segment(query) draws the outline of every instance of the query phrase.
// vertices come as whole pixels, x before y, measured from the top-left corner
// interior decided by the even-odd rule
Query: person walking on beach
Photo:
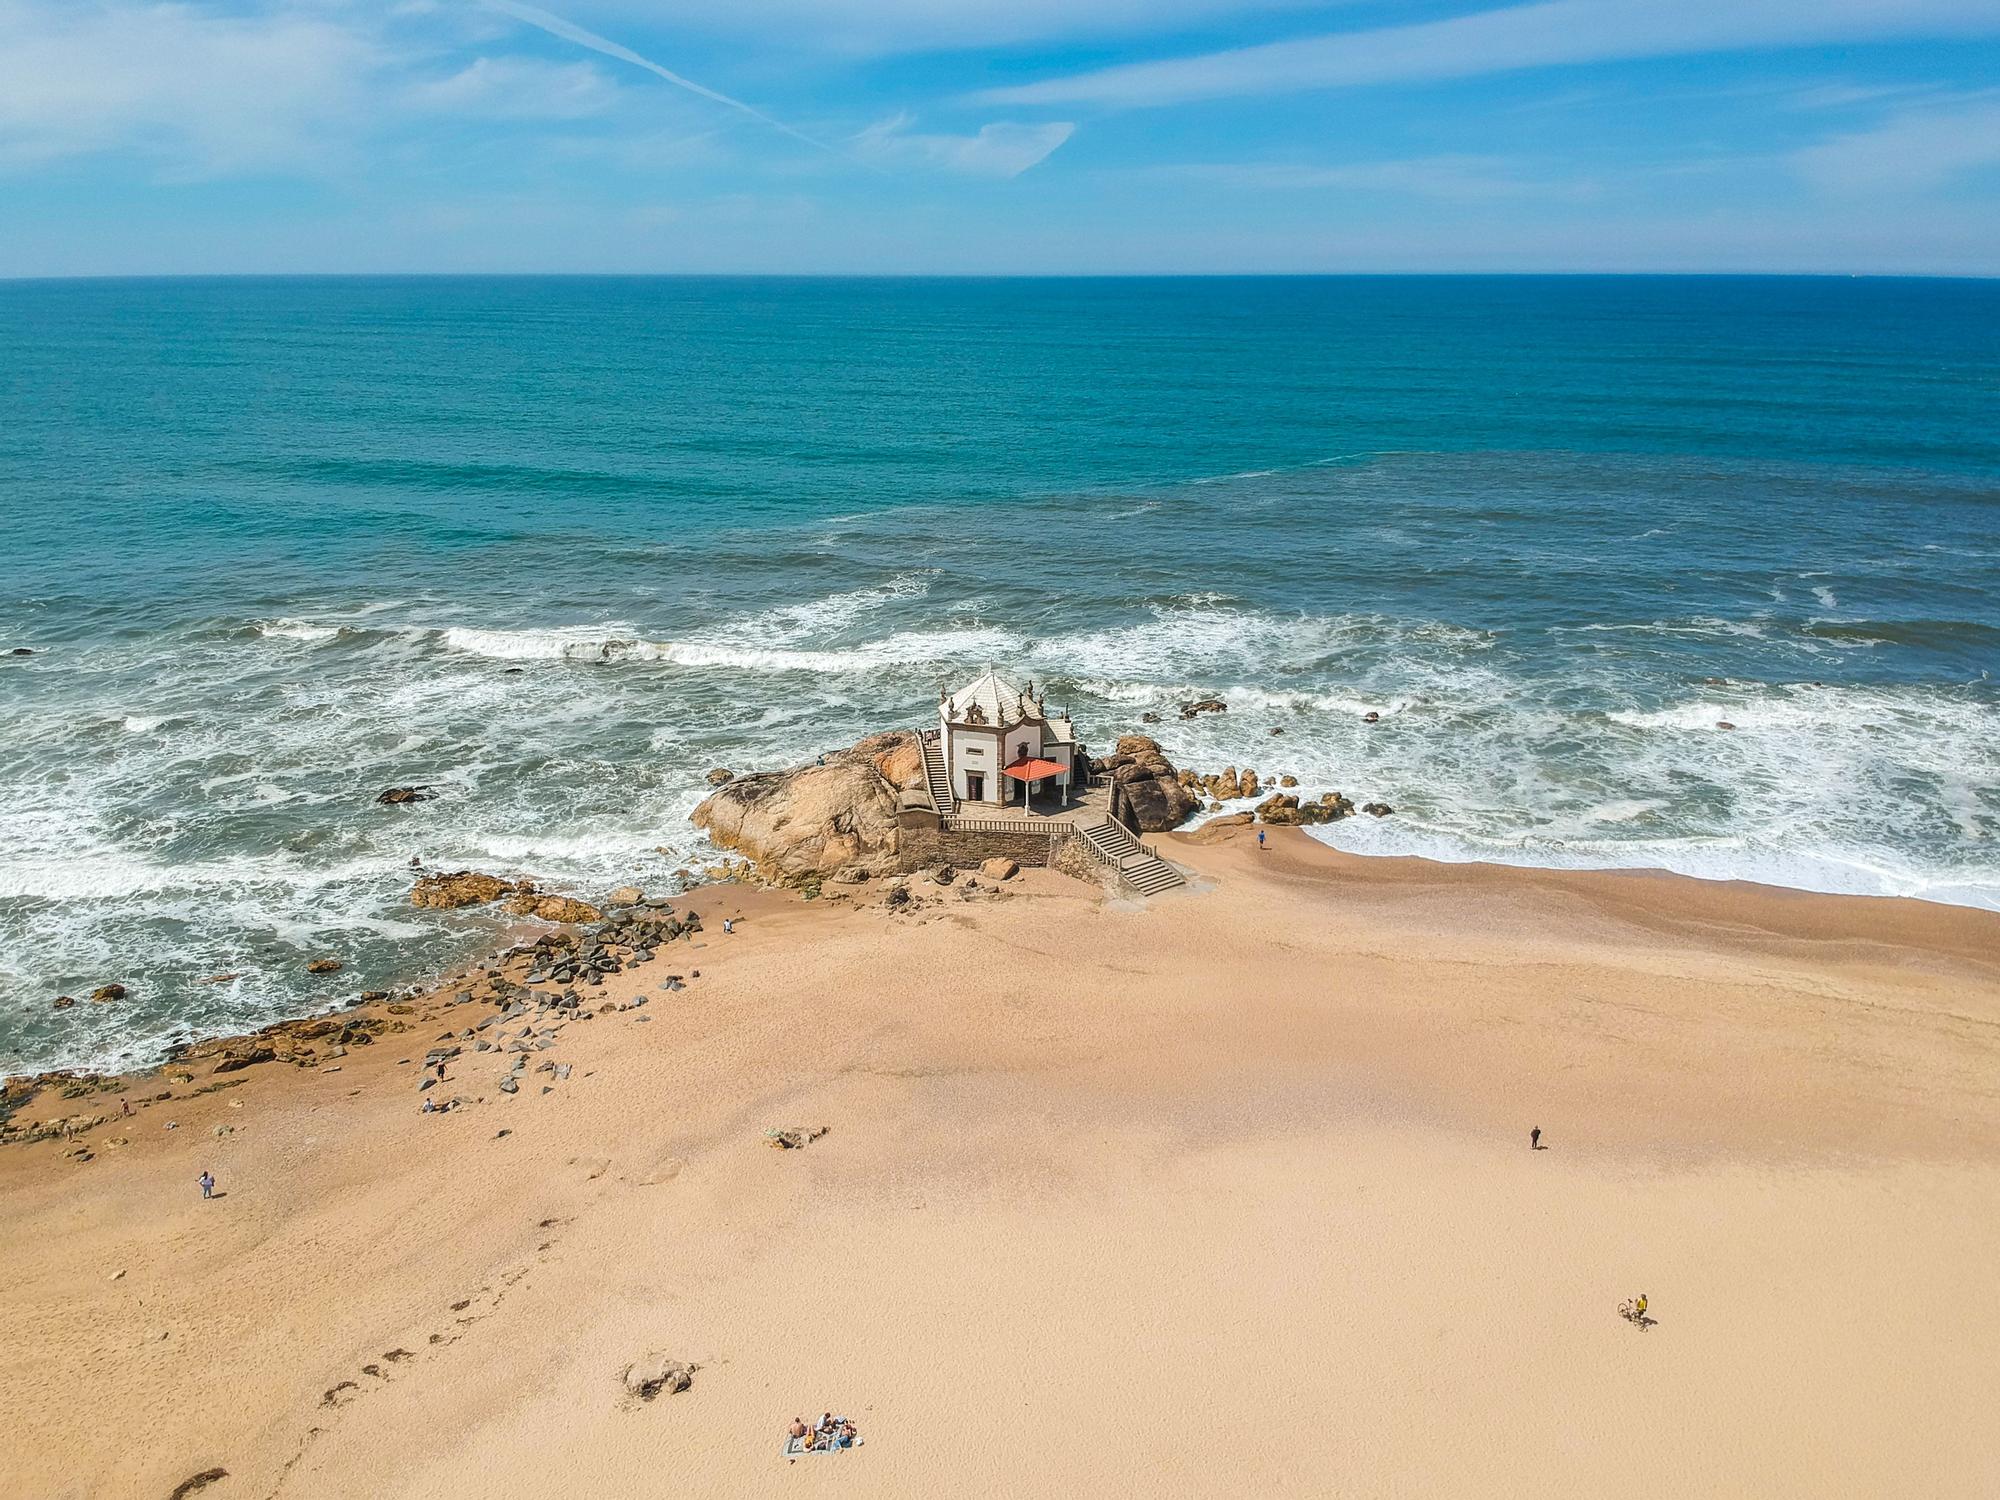
[[[198,1179],[204,1201],[212,1199],[215,1180],[210,1170],[205,1169]]]
[[[1257,834],[1257,843],[1260,850],[1266,849],[1266,831],[1260,828]]]
[[[733,934],[733,923],[734,919],[726,916],[723,920],[723,929],[726,934]]]
[[[1541,1131],[1539,1126],[1531,1128],[1531,1150],[1537,1150],[1541,1149],[1540,1144]]]

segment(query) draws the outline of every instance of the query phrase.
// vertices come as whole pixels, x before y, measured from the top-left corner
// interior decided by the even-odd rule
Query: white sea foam
[[[1737,880],[1830,894],[1911,897],[2000,911],[2000,862],[1942,875],[1873,847],[1801,849],[1756,836],[1742,837],[1541,841],[1489,838],[1394,817],[1381,820],[1359,817],[1308,829],[1309,835],[1349,853],[1417,857],[1449,863],[1477,862],[1545,869],[1657,869],[1704,880]]]
[[[316,624],[299,620],[285,619],[280,621],[260,623],[256,626],[258,633],[264,637],[308,643],[318,643],[338,637],[341,632],[339,627]]]
[[[876,641],[848,647],[800,648],[752,644],[750,640],[647,641],[625,633],[616,625],[514,631],[481,630],[455,627],[443,632],[444,643],[453,649],[500,660],[523,661],[543,660],[656,662],[695,668],[724,668],[757,673],[861,673],[892,667],[985,656],[1004,657],[1021,649],[1020,637],[993,627],[969,626],[893,634]]]
[[[753,638],[777,646],[831,635],[850,628],[871,613],[923,597],[929,591],[931,572],[907,571],[883,584],[841,592],[818,599],[774,608],[733,623],[720,633],[730,639]]]

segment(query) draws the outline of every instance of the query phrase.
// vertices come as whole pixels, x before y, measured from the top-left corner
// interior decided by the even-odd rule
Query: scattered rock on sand
[[[104,985],[93,991],[90,998],[94,1003],[107,1003],[122,1000],[128,993],[127,988],[123,983],[113,982]]]
[[[765,1136],[768,1144],[779,1149],[792,1150],[801,1149],[829,1133],[830,1127],[822,1125],[813,1127],[795,1127],[766,1129]]]
[[[236,1046],[225,1052],[211,1072],[218,1074],[239,1071],[250,1066],[274,1060],[277,1055],[274,1048],[267,1044],[254,1041]]]
[[[512,881],[470,870],[422,876],[411,892],[411,900],[416,906],[439,909],[453,909],[492,902],[510,894],[532,894],[535,886],[529,881]]]
[[[696,1366],[669,1357],[660,1353],[652,1353],[627,1365],[621,1377],[628,1394],[642,1401],[649,1401],[659,1394],[677,1394],[689,1388]]]
[[[953,866],[947,863],[939,866],[932,872],[931,877],[935,883],[941,886],[950,886],[957,876],[957,871]]]
[[[435,791],[426,786],[403,786],[387,788],[380,793],[375,800],[378,805],[403,805],[433,800],[437,795]]]
[[[168,1500],[185,1500],[208,1486],[228,1476],[229,1471],[221,1467],[213,1467],[194,1474],[183,1480],[169,1495]]]
[[[631,906],[641,904],[645,898],[643,888],[633,885],[623,885],[610,892],[606,899],[607,905],[614,906]]]
[[[307,962],[306,972],[315,975],[324,975],[340,972],[344,966],[341,960],[330,957],[320,957]]]
[[[837,883],[847,885],[856,885],[865,883],[870,877],[868,871],[858,866],[847,866],[838,871],[832,878]]]
[[[1011,858],[1002,856],[985,860],[980,867],[980,873],[993,880],[1003,881],[1013,878],[1019,871],[1018,862]]]

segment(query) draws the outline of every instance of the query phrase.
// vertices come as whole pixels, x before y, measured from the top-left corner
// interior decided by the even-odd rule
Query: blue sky
[[[1025,272],[1592,270],[2000,273],[2000,0],[1547,0],[1511,5],[1371,0],[548,0],[0,0],[0,275],[340,271]]]

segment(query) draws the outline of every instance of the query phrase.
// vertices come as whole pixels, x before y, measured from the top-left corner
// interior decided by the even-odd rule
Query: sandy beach
[[[915,880],[915,911],[734,886],[691,893],[706,927],[590,997],[622,1008],[565,1023],[510,1095],[497,1050],[448,1061],[449,1113],[420,1113],[423,1053],[495,1011],[446,987],[369,1045],[311,1070],[267,1062],[226,1076],[170,1067],[79,1103],[35,1102],[25,1116],[87,1108],[113,1117],[83,1137],[0,1149],[1,1471],[21,1496],[165,1498],[214,1469],[202,1496],[939,1495],[1985,1496],[2000,1491],[2000,1312],[1989,1293],[2000,1202],[2000,916],[1909,901],[1817,896],[1645,874],[1571,874],[1342,857],[1292,830],[1228,829],[1161,840],[1194,884],[1141,905],[1038,869],[977,900]],[[858,1423],[860,1448],[787,1462],[784,1425],[831,1408]],[[687,1391],[635,1400],[622,1372],[656,1352],[697,1366]],[[773,1150],[767,1127],[828,1127],[804,1150]],[[1644,1291],[1656,1324],[1642,1332],[1615,1310]]]

